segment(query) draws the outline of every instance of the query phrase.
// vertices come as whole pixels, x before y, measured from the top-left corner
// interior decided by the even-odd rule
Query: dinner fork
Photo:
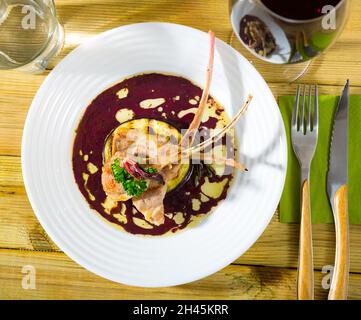
[[[313,114],[311,109],[312,103],[312,85],[309,86],[307,109],[306,115],[306,85],[303,85],[302,102],[302,109],[299,108],[300,92],[300,86],[297,87],[296,100],[293,112],[291,127],[291,137],[293,150],[297,157],[301,168],[301,215],[299,245],[299,256],[297,280],[297,296],[299,300],[310,300],[314,298],[313,254],[312,243],[312,226],[311,217],[310,194],[310,168],[317,144],[318,134],[318,89],[317,85],[315,86],[314,99],[314,107]]]

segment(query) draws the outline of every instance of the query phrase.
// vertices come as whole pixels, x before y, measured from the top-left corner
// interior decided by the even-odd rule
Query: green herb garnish
[[[154,167],[150,167],[144,170],[144,171],[150,174],[157,173],[158,172],[157,169],[153,168]]]
[[[118,183],[122,183],[122,185],[124,189],[129,196],[139,196],[145,192],[147,188],[147,182],[143,179],[136,179],[128,173],[125,169],[125,168],[120,166],[120,161],[117,157],[111,166],[112,173],[116,182]]]
[[[120,166],[120,160],[117,158],[116,158],[111,166],[112,173],[116,182],[119,183],[131,179],[132,177],[124,168]]]

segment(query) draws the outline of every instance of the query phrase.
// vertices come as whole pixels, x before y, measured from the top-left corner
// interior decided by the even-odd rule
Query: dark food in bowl
[[[258,54],[264,57],[267,57],[272,54],[275,50],[277,46],[276,41],[274,37],[269,29],[263,21],[259,18],[255,16],[249,15],[245,15],[240,22],[240,37],[247,46]]]

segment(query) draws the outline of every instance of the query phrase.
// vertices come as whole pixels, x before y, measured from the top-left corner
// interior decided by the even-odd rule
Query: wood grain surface
[[[65,25],[66,39],[64,48],[59,56],[52,60],[48,70],[40,75],[25,74],[14,71],[0,71],[0,299],[113,299],[170,299],[174,298],[205,299],[296,299],[296,277],[298,257],[298,241],[299,225],[280,224],[277,211],[269,226],[252,248],[230,266],[206,279],[182,286],[159,289],[146,289],[123,286],[101,278],[80,267],[59,250],[39,224],[27,199],[21,173],[21,139],[25,118],[34,95],[52,68],[75,47],[98,33],[125,24],[148,21],[163,21],[183,24],[206,31],[211,28],[219,38],[232,45],[250,60],[255,60],[233,37],[228,14],[228,1],[222,0],[152,0],[127,1],[119,0],[61,0],[56,2],[59,19]],[[339,94],[346,79],[351,81],[351,94],[361,94],[361,2],[353,0],[351,14],[345,29],[335,46],[313,63],[303,81],[309,83],[318,83],[320,94]],[[330,273],[321,273],[334,263],[335,234],[333,225],[313,225],[313,234],[315,277],[315,299],[326,299],[328,291],[322,287],[322,280],[326,286]],[[361,226],[350,226],[351,253],[349,299],[361,299]],[[276,97],[283,94],[294,94],[296,86],[287,84],[282,77],[283,69],[257,61],[255,65],[265,78]],[[20,284],[24,274],[20,271],[26,264],[36,267],[37,287],[33,290],[24,290]]]

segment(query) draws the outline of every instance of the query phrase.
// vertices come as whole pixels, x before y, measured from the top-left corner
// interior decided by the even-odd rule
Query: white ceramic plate
[[[218,271],[239,257],[257,240],[268,224],[278,204],[284,184],[286,165],[286,146],[284,126],[275,100],[265,81],[246,59],[224,42],[217,39],[214,72],[211,93],[225,108],[229,115],[233,116],[249,93],[254,93],[254,99],[248,112],[236,127],[239,140],[240,160],[247,164],[250,171],[245,174],[238,174],[226,200],[200,225],[168,237],[144,237],[128,234],[115,228],[90,209],[77,187],[72,172],[71,155],[74,132],[83,112],[92,99],[108,87],[134,74],[152,71],[179,74],[202,86],[208,55],[208,34],[182,25],[162,23],[142,23],[120,27],[99,35],[76,49],[58,64],[43,83],[32,103],[25,125],[22,144],[22,164],[24,181],[31,204],[42,226],[60,248],[74,260],[87,269],[103,277],[129,285],[152,287],[178,285],[199,279]]]

